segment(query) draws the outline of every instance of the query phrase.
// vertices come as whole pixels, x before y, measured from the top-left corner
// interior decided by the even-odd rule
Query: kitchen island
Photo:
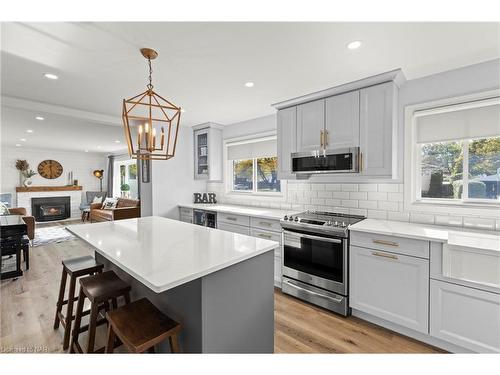
[[[146,297],[161,310],[182,324],[180,343],[183,352],[192,353],[272,353],[274,348],[274,308],[273,265],[274,249],[279,246],[278,242],[242,235],[154,216],[148,217],[83,225],[67,226],[68,230],[94,247],[96,259],[104,264],[106,269],[111,269],[132,286],[132,300]],[[162,344],[159,350],[169,352],[168,344]]]

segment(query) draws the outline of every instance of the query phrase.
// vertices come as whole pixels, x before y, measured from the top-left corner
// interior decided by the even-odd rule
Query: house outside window
[[[228,192],[247,194],[281,195],[281,182],[277,176],[276,136],[250,139],[242,141],[232,142],[226,143],[228,174]]]
[[[468,101],[464,101],[407,111],[407,121],[411,116],[407,137],[406,146],[409,152],[406,168],[409,173],[405,179],[405,201],[407,208],[433,203],[435,207],[449,205],[468,207],[498,208],[500,201],[500,96],[493,95],[485,98],[472,98]]]

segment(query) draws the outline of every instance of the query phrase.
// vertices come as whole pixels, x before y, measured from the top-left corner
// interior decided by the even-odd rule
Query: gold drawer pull
[[[372,255],[380,257],[388,258],[397,260],[398,258],[398,256],[391,254],[382,253],[378,252],[372,252]]]
[[[236,221],[237,221],[237,218],[233,217],[226,217],[227,220]]]
[[[399,244],[395,242],[380,240],[375,239],[374,238],[373,243],[385,245],[389,246],[398,247],[399,247]]]
[[[259,222],[259,224],[268,226],[272,226],[272,223],[266,222],[261,222],[263,221]]]
[[[261,234],[263,233],[257,235],[260,237],[270,239],[272,238],[272,236],[267,234]]]

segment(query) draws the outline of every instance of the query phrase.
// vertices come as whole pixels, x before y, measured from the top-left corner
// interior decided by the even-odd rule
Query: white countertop
[[[350,231],[355,231],[397,236],[408,238],[442,242],[452,245],[459,244],[467,244],[466,246],[487,250],[500,251],[500,232],[494,231],[477,230],[462,228],[458,228],[402,222],[374,219],[365,219],[349,227]]]
[[[200,226],[160,217],[148,217],[82,225],[71,225],[66,227],[69,231],[95,247],[96,251],[157,293],[162,292],[264,253],[279,246],[278,242],[258,238]]]
[[[196,204],[180,204],[179,207],[184,207],[188,208],[219,212],[236,214],[269,219],[274,219],[278,220],[282,218],[286,215],[292,214],[293,215],[301,212],[297,210],[286,210],[266,208],[260,207],[255,207],[234,205],[212,204]]]

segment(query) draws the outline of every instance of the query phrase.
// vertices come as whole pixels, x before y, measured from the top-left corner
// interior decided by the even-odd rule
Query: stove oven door
[[[335,237],[330,237],[298,231],[283,230],[283,275],[345,296],[347,295],[347,239]]]

